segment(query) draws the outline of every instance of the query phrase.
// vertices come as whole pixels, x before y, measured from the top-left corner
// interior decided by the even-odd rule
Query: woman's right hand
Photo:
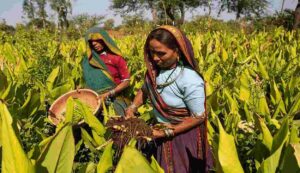
[[[125,112],[125,119],[127,119],[135,117],[135,110],[134,110],[130,107],[128,107]]]

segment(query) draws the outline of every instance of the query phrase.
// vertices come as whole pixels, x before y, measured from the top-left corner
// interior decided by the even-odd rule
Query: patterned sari
[[[204,121],[198,126],[183,133],[177,135],[171,139],[160,139],[156,141],[157,147],[156,158],[166,173],[188,173],[207,172],[207,151],[208,147],[207,136],[207,128],[206,126],[207,118],[205,113]],[[173,124],[177,124],[181,122],[184,117],[192,116],[190,112],[187,108],[176,108],[168,106],[163,100],[157,90],[156,78],[159,70],[150,57],[147,45],[144,46],[144,56],[147,68],[145,79],[144,92],[148,93],[150,99],[152,104],[164,118],[168,120]],[[192,46],[190,42],[182,32],[176,28],[171,26],[162,26],[156,29],[164,29],[171,33],[176,39],[178,45],[182,53],[186,63],[201,76],[194,56]],[[148,38],[146,42],[147,44],[149,42]]]
[[[86,53],[82,61],[83,76],[84,78],[86,87],[87,87],[99,93],[103,93],[108,91],[116,87],[117,85],[114,80],[112,75],[104,61],[100,58],[99,54],[90,47],[89,41],[94,40],[103,40],[110,54],[111,54],[123,57],[120,50],[115,43],[110,37],[106,31],[98,27],[93,27],[87,31],[85,38],[86,44]],[[116,114],[121,115],[125,115],[125,110],[129,103],[128,99],[127,99],[122,96],[117,96],[110,101],[114,103],[113,104]]]

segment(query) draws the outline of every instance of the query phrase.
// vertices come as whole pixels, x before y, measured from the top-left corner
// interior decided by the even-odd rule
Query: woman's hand
[[[152,129],[152,134],[154,139],[162,138],[166,137],[166,136],[163,130]]]
[[[125,112],[125,118],[127,119],[135,117],[135,110],[131,109],[133,108],[128,107]]]
[[[108,92],[106,92],[98,96],[98,99],[103,100],[104,100],[110,96],[110,93]]]

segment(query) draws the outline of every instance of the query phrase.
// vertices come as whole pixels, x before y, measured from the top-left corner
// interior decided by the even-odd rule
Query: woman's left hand
[[[165,137],[165,135],[164,131],[155,129],[152,129],[152,134],[154,139],[161,138]]]
[[[98,99],[104,100],[110,96],[110,94],[111,93],[108,92],[104,93],[98,96]]]

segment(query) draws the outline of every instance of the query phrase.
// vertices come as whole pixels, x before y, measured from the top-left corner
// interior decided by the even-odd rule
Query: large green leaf
[[[266,80],[270,79],[269,78],[269,76],[264,64],[262,63],[260,58],[258,57],[260,56],[255,56],[258,64],[259,71],[262,77]]]
[[[284,122],[280,129],[274,137],[272,146],[271,155],[265,160],[261,163],[261,167],[258,169],[258,173],[276,173],[276,171],[279,166],[279,162],[281,157],[282,151],[283,148],[288,138],[288,121],[284,121]]]
[[[12,126],[13,121],[11,116],[6,106],[0,101],[0,110],[2,125],[1,134],[2,138],[5,137],[5,140],[2,140],[2,168],[1,172],[4,173],[33,173],[35,172],[35,168],[31,162],[22,148],[21,144]]]
[[[97,145],[98,146],[99,146],[105,143],[106,141],[106,140],[103,136],[99,136],[95,131],[96,130],[92,130],[92,134],[93,138]]]
[[[0,72],[0,82],[1,80],[0,85],[0,94],[1,96],[2,92],[4,92],[8,85],[7,79],[5,75],[2,71],[1,69]]]
[[[222,171],[224,173],[243,173],[244,171],[239,160],[233,136],[226,133],[219,119],[217,119],[218,123],[219,131],[219,136],[218,153],[218,157]]]
[[[74,110],[74,101],[72,97],[69,97],[67,100],[66,107],[65,122],[66,123],[72,122]]]
[[[277,108],[273,116],[274,117],[276,117],[279,112],[280,111],[285,114],[287,113],[285,107],[284,103],[278,88],[274,80],[271,86],[271,95],[270,93],[272,103],[277,106]]]
[[[223,46],[222,49],[222,59],[224,63],[228,58],[228,54],[226,50],[226,48],[225,50]]]
[[[1,111],[0,114],[0,149],[2,146],[2,120]],[[2,156],[2,153],[1,154]],[[2,159],[1,160],[2,162]]]
[[[50,91],[50,94],[53,99],[55,99],[64,94],[73,89],[72,86],[72,84],[66,83],[66,84],[59,86],[55,88]]]
[[[217,64],[213,64],[213,65],[209,67],[207,71],[205,71],[204,76],[205,81],[210,82],[211,80],[211,78],[216,66],[217,66]]]
[[[282,173],[286,172],[289,173],[299,173],[300,169],[300,145],[299,143],[297,144],[289,144],[285,150],[284,155],[282,162],[281,167],[280,169]]]
[[[92,152],[96,152],[97,151],[95,147],[97,147],[97,144],[94,140],[84,128],[80,128],[81,130],[81,137],[84,143]]]
[[[298,136],[299,134],[299,124],[298,127],[295,120],[294,122],[293,120],[292,125],[290,129],[291,129],[290,135],[290,139],[289,143],[294,144],[299,144],[300,142],[300,137]]]
[[[46,81],[46,85],[48,90],[52,90],[54,85],[54,83],[59,73],[60,69],[61,68],[57,67],[56,68],[52,70],[52,71],[48,77]]]
[[[235,115],[238,111],[238,104],[235,98],[231,96],[230,92],[226,89],[225,88],[224,92],[228,102],[229,102],[229,108],[230,112],[234,113]]]
[[[106,173],[111,167],[112,169],[113,163],[113,150],[112,148],[113,142],[109,142],[105,148],[103,153],[97,166],[97,173]]]
[[[251,93],[250,94],[250,89],[249,84],[250,86],[249,78],[250,78],[247,70],[245,70],[241,76],[240,79],[240,85],[239,98],[242,100],[247,102],[250,97]]]
[[[60,173],[71,173],[72,171],[73,161],[75,154],[75,144],[71,125],[67,124],[58,131],[51,139],[43,151],[37,163],[38,168],[38,172]]]
[[[25,102],[20,109],[22,115],[20,116],[23,118],[28,117],[32,115],[37,112],[37,111],[39,108],[41,104],[40,99],[40,95],[38,91],[36,90],[30,90],[28,94],[27,98]]]
[[[151,156],[151,166],[154,170],[156,173],[164,173],[164,171],[160,166],[154,157],[155,156]]]
[[[10,83],[9,83],[6,89],[1,93],[0,98],[0,99],[4,99],[3,100],[7,98],[7,96],[8,98],[13,89],[13,85],[14,86],[12,82]]]
[[[14,74],[18,75],[22,75],[27,72],[27,66],[25,61],[22,55],[21,54],[18,58],[18,61],[15,67],[14,68]]]
[[[80,110],[83,112],[85,124],[86,122],[98,135],[103,136],[104,136],[104,135],[106,131],[102,123],[98,120],[96,116],[94,115],[93,114],[87,106],[79,102],[77,102],[78,105]]]
[[[272,152],[276,150],[282,145],[284,144],[288,137],[289,131],[289,120],[285,119],[283,122],[281,127],[278,132],[274,135],[272,147]]]
[[[288,113],[288,115],[293,116],[294,116],[294,114],[300,110],[300,93],[298,93],[294,100],[294,101]]]
[[[273,137],[272,137],[271,133],[265,123],[263,118],[259,118],[258,116],[257,121],[258,121],[257,124],[262,134],[262,144],[264,144],[269,151],[270,152],[272,148],[273,141]]]
[[[268,116],[270,115],[270,111],[266,100],[265,96],[260,96],[258,103],[257,112],[261,115]]]
[[[153,173],[155,172],[148,161],[147,160],[136,148],[129,146],[125,146],[119,162],[117,165],[115,172],[116,173],[129,173],[127,172],[134,173],[142,173],[140,172],[147,173]]]

